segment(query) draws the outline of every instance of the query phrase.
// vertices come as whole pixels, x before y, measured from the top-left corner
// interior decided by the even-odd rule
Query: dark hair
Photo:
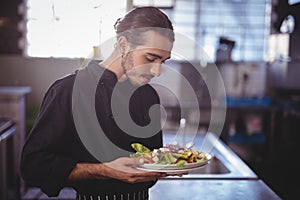
[[[147,6],[149,7],[139,7],[132,10],[126,14],[123,18],[119,18],[114,25],[115,31],[116,29],[117,38],[124,35],[131,44],[136,45],[143,44],[144,39],[140,37],[142,37],[140,33],[150,30],[153,30],[169,38],[173,43],[174,39],[173,25],[167,16],[162,11],[155,7]]]

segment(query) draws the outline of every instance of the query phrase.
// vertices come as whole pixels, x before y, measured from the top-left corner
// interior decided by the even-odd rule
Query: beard
[[[134,64],[132,52],[128,51],[130,52],[126,53],[123,57],[122,55],[121,66],[123,70],[123,72],[127,77],[128,79],[128,75],[127,72],[131,70],[134,66]]]
[[[128,53],[123,56],[122,55],[121,66],[123,70],[124,74],[126,77],[131,83],[132,84],[136,86],[140,86],[142,84],[140,84],[134,80],[134,77],[136,77],[136,73],[134,69],[134,61],[133,56],[131,51],[128,52]]]
[[[121,63],[123,71],[124,74],[131,84],[138,87],[146,84],[150,82],[150,81],[154,76],[148,72],[149,73],[141,68],[147,67],[146,64],[138,66],[136,66],[134,61],[132,52],[128,52],[127,54],[122,57]]]

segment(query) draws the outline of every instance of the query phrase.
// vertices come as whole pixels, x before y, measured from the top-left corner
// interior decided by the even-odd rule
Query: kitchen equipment
[[[7,171],[6,173],[7,169],[6,154],[7,153],[6,148],[6,143],[9,138],[10,138],[15,131],[16,130],[15,125],[15,123],[11,120],[10,119],[0,118],[0,199],[7,199],[7,189],[8,191],[7,184],[7,175],[6,177]]]
[[[220,70],[221,75],[223,79],[224,84],[227,97],[236,98],[249,98],[256,97],[260,98],[265,95],[266,77],[266,64],[263,62],[242,62],[238,63],[225,63],[218,66]]]

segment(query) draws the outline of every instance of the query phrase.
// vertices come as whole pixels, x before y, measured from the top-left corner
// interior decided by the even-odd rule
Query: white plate
[[[183,166],[178,166],[175,164],[166,164],[168,165],[160,164],[150,164],[146,163],[142,165],[138,166],[139,168],[153,170],[180,170],[191,169],[203,166],[204,165],[205,165],[211,160],[212,156],[211,154],[205,153],[207,160],[201,162],[193,163],[187,163]]]
[[[189,168],[182,169],[184,168],[178,169],[164,169],[166,168],[158,169],[148,169],[143,167],[137,166],[135,168],[140,170],[152,172],[163,172],[169,174],[178,174],[187,173],[193,170],[196,170],[200,168],[205,167],[208,163],[205,164],[197,167]]]

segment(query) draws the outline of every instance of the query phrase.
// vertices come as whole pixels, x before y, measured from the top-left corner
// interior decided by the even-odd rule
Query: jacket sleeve
[[[22,153],[20,169],[22,177],[27,184],[41,188],[41,190],[49,196],[57,196],[62,188],[65,186],[68,176],[74,167],[76,163],[68,154],[66,150],[69,137],[70,137],[70,130],[72,118],[70,107],[71,98],[70,95],[72,91],[65,91],[59,86],[55,85],[50,87],[43,100],[39,114],[31,131],[25,142]]]

